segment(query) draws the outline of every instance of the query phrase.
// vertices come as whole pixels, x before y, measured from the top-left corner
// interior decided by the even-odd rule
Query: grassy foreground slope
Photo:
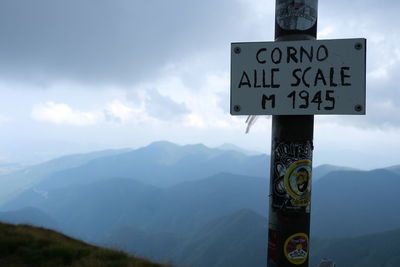
[[[146,260],[129,256],[124,253],[102,248],[96,247],[74,239],[53,231],[26,225],[13,225],[0,223],[0,266],[121,266],[144,267],[153,267],[164,266]]]

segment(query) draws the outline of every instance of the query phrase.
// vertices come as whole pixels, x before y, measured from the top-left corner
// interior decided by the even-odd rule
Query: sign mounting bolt
[[[237,112],[239,112],[241,110],[241,106],[239,105],[235,105],[234,107],[234,111]]]
[[[240,54],[241,52],[241,48],[240,47],[236,47],[235,46],[234,51],[236,54]]]
[[[361,112],[363,108],[362,105],[355,105],[354,109],[356,110],[354,111]]]
[[[361,50],[363,46],[362,44],[358,42],[358,43],[355,44],[354,48],[357,50]]]

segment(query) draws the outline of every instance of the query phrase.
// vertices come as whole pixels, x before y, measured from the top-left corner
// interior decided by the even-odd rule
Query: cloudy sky
[[[111,148],[140,147],[158,140],[167,140],[181,144],[202,143],[213,147],[229,142],[241,147],[266,153],[270,151],[271,118],[265,117],[259,119],[249,134],[244,135],[246,117],[232,117],[229,113],[230,43],[240,41],[273,41],[275,1],[271,0],[76,0],[1,0],[0,5],[0,161],[30,162],[43,160],[65,154]],[[316,116],[314,164],[328,163],[369,169],[400,164],[400,90],[397,84],[400,71],[400,21],[398,17],[400,2],[392,0],[341,0],[337,1],[319,1],[318,39],[329,39],[363,37],[368,39],[367,66],[367,116]]]

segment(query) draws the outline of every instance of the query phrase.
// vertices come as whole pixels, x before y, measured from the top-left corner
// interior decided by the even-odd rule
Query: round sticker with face
[[[304,263],[307,260],[309,247],[309,243],[307,234],[303,233],[296,233],[288,238],[285,242],[284,247],[284,253],[289,262],[293,264],[299,265]]]
[[[285,188],[287,192],[291,197],[295,199],[294,204],[297,206],[306,206],[309,204],[310,200],[311,176],[311,161],[307,160],[303,160],[292,163],[288,169],[286,175],[285,173],[284,182]]]
[[[282,29],[287,30],[307,30],[313,27],[317,20],[317,0],[277,0],[277,12],[276,19],[278,24]]]

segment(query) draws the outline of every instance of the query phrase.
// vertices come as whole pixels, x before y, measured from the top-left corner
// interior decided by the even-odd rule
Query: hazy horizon
[[[144,148],[155,143],[164,142],[168,142],[180,146],[186,146],[203,145],[211,149],[216,149],[238,151],[248,156],[264,154],[270,157],[270,153],[254,150],[247,149],[234,144],[226,143],[220,145],[214,146],[209,146],[202,143],[198,143],[180,144],[165,140],[158,140],[151,143],[136,147],[131,147],[109,148],[93,150],[72,152],[73,153],[68,153],[45,157],[40,160],[36,160],[16,161],[13,162],[9,161],[0,161],[0,166],[2,165],[13,164],[20,165],[17,169],[36,165],[67,156],[93,153],[112,150],[119,151],[119,150],[128,152],[129,151],[133,151],[137,149]],[[353,168],[359,170],[367,171],[384,168],[399,166],[400,162],[397,164],[376,166],[355,165],[328,162],[322,162],[318,159],[313,161],[313,168],[318,167],[324,165],[329,165],[348,168]],[[269,160],[266,164],[270,164]]]
[[[0,102],[0,162],[39,162],[64,155],[108,149],[137,148],[159,140],[166,140],[180,144],[202,143],[212,148],[228,143],[250,150],[269,154],[271,139],[271,117],[264,116],[258,120],[249,134],[245,134],[245,117],[234,117],[229,114],[230,42],[273,41],[275,1],[256,0],[214,1],[189,2],[181,0],[148,2],[142,1],[59,1],[39,0],[35,1],[5,0],[0,2],[0,33],[7,41],[0,43],[0,91],[2,95]],[[400,70],[400,56],[397,11],[400,7],[400,3],[395,1],[339,1],[319,3],[318,39],[367,38],[367,116],[316,116],[314,138],[314,165],[329,164],[368,169],[399,165],[400,137],[400,107],[396,102],[400,97],[400,90],[397,84],[397,74]]]

